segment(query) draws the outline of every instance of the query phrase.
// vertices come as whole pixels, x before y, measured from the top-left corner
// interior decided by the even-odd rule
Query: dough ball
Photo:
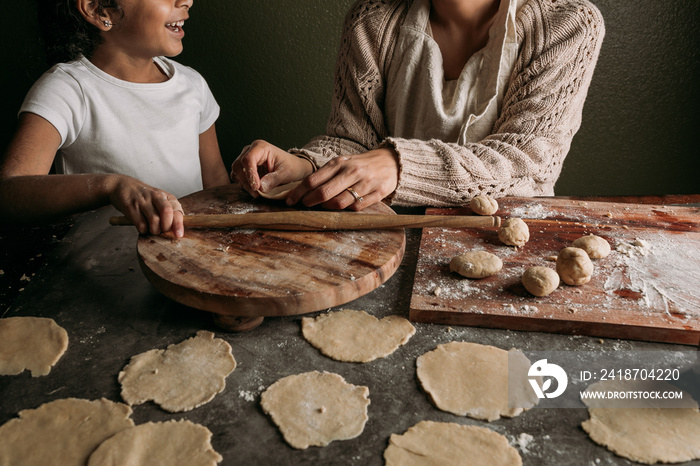
[[[556,265],[556,270],[562,280],[567,284],[576,286],[585,284],[590,281],[593,271],[593,265],[587,253],[582,249],[574,247],[566,247],[559,253]]]
[[[583,249],[591,259],[597,259],[606,257],[611,252],[611,248],[608,242],[604,239],[598,236],[592,234],[577,239],[571,244],[575,247]]]
[[[556,271],[548,267],[538,266],[527,268],[527,270],[522,274],[522,285],[532,294],[539,297],[548,295],[554,291],[558,286],[560,282],[559,276]]]
[[[509,218],[504,220],[501,226],[498,230],[498,236],[501,242],[507,245],[520,247],[525,245],[529,240],[529,229],[526,223],[521,218]]]
[[[501,270],[503,264],[501,259],[494,254],[484,251],[471,251],[455,257],[450,261],[450,270],[468,278],[478,279],[487,277],[495,274]]]
[[[473,212],[479,215],[493,215],[498,209],[498,204],[496,200],[488,196],[484,195],[478,195],[471,199],[470,206]]]

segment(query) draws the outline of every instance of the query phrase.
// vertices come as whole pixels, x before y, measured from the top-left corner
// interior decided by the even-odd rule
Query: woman
[[[232,175],[253,195],[296,180],[304,180],[287,195],[287,204],[321,205],[326,208],[360,210],[381,200],[398,205],[462,205],[480,193],[495,197],[551,195],[572,139],[580,125],[583,106],[604,35],[604,24],[600,12],[586,0],[359,0],[346,17],[336,71],[332,112],[325,135],[314,139],[304,147],[286,152],[261,140],[247,146],[232,167]]]

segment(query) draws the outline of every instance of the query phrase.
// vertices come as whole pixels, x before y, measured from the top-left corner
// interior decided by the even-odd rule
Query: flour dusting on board
[[[256,211],[254,207],[244,204],[227,204],[224,213],[231,214],[238,214],[253,213]]]
[[[499,200],[500,216],[523,218],[530,226],[531,240],[521,248],[512,248],[501,243],[494,229],[427,229],[423,231],[415,274],[410,314],[415,321],[502,328],[517,328],[589,335],[610,335],[637,339],[687,344],[695,341],[700,327],[700,271],[698,208],[681,206],[671,209],[664,206],[548,198],[528,199],[507,197]],[[537,298],[526,291],[521,282],[522,273],[530,266],[556,267],[551,258],[578,238],[591,234],[599,236],[610,244],[612,251],[608,256],[593,261],[594,271],[590,282],[578,287],[561,284],[552,294]],[[493,276],[477,280],[465,279],[449,270],[450,260],[457,255],[474,250],[484,250],[501,257],[503,269]],[[441,209],[431,209],[429,213],[440,214]]]
[[[512,217],[528,219],[544,219],[549,217],[553,215],[553,212],[545,207],[541,204],[529,204],[527,205],[519,206],[514,208],[509,211],[509,217]]]
[[[679,236],[673,241],[657,235],[644,238],[636,238],[632,241],[620,239],[615,246],[615,266],[604,286],[607,293],[621,294],[626,293],[637,297],[648,308],[669,314],[700,315],[700,310],[696,304],[700,299],[700,288],[678,285],[689,282],[700,283],[700,269],[690,258],[696,245]]]

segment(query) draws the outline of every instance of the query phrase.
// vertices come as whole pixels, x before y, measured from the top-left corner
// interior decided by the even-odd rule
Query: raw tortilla
[[[424,354],[417,359],[417,375],[422,386],[439,409],[455,414],[493,422],[502,416],[513,417],[538,404],[538,398],[529,383],[527,374],[531,363],[522,352],[516,350],[506,351],[495,347],[465,342],[452,342],[440,345],[434,350]]]
[[[58,458],[62,466],[84,466],[87,462],[89,455],[105,440],[115,434],[134,425],[130,417],[132,410],[127,405],[103,399],[93,401],[71,398],[56,400],[42,405],[35,409],[23,410],[19,412],[19,418],[12,419],[0,427],[0,465],[46,465],[57,464]]]
[[[32,317],[13,317],[0,319],[0,375],[15,375],[29,369],[33,377],[47,375],[66,350],[68,345],[68,334],[63,328],[57,325],[53,319]]]
[[[92,454],[89,459],[88,466],[126,466],[137,465],[160,466],[213,466],[222,461],[222,456],[214,450],[211,444],[211,432],[205,427],[186,420],[159,423],[148,422],[122,431],[102,443]]]
[[[666,405],[675,407],[640,407],[643,400],[624,400],[581,399],[588,406],[590,418],[582,423],[582,427],[593,441],[604,446],[616,454],[637,462],[651,464],[659,462],[673,463],[689,461],[700,458],[700,414],[697,403],[687,392],[683,392],[683,400],[653,400],[656,406],[661,401],[666,401]],[[614,381],[598,382],[588,387],[585,391],[647,392],[667,391],[680,392],[678,388],[660,381]]]
[[[232,354],[230,345],[222,339],[215,339],[213,333],[206,331],[198,331],[196,336],[178,344],[171,345],[165,350],[155,349],[132,357],[129,363],[117,377],[122,387],[121,396],[130,405],[136,405],[152,400],[166,410],[172,412],[188,411],[210,401],[225,388],[225,378],[236,368],[236,362]]]
[[[261,394],[261,406],[279,428],[286,441],[294,448],[305,449],[311,446],[324,446],[334,440],[344,440],[354,438],[360,435],[368,418],[367,408],[370,403],[368,387],[349,384],[339,374],[314,371],[285,377],[277,381]]]
[[[366,362],[385,357],[392,353],[400,346],[406,343],[416,331],[409,321],[399,316],[389,316],[380,320],[364,311],[342,310],[337,312],[322,314],[315,318],[307,317],[302,318],[302,332],[306,340],[328,357],[341,361],[350,362]]]
[[[431,421],[421,421],[407,430],[403,435],[392,434],[389,441],[389,445],[383,454],[387,466],[405,466],[433,464],[438,465],[453,465],[464,464],[466,459],[469,465],[478,466],[518,466],[522,464],[522,460],[516,449],[510,445],[506,437],[487,428]]]
[[[288,193],[301,183],[301,180],[297,181],[275,187],[267,192],[262,192],[259,190],[257,191],[259,195],[267,199],[278,200],[285,199]]]

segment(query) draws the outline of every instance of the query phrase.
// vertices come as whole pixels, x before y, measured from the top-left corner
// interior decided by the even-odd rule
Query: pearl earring
[[[112,26],[112,22],[108,20],[106,20],[103,22],[105,27],[109,27],[108,28]]]

